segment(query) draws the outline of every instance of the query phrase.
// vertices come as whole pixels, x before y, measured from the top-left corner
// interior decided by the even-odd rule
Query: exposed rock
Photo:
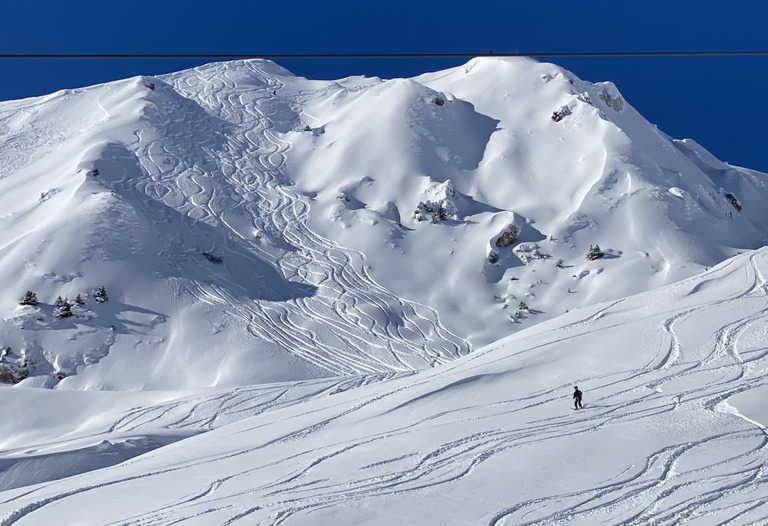
[[[516,241],[518,230],[516,225],[509,225],[494,241],[495,246],[500,248],[508,246],[512,244]]]

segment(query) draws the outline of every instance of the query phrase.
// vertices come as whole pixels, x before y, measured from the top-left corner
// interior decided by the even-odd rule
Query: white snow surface
[[[0,524],[395,524],[768,524],[768,488],[764,486],[768,415],[764,411],[768,298],[768,193],[766,175],[720,162],[692,140],[672,140],[642,118],[609,82],[591,84],[556,66],[525,59],[482,58],[453,69],[406,79],[352,77],[331,82],[303,79],[266,60],[218,63],[159,77],[142,77],[0,104],[0,387]],[[80,294],[85,300],[68,319],[54,316],[54,301]],[[573,385],[585,391],[585,409],[570,410]],[[26,289],[36,292],[38,305],[18,305]],[[99,285],[110,294],[107,302],[95,301]],[[584,257],[597,244],[604,257]]]

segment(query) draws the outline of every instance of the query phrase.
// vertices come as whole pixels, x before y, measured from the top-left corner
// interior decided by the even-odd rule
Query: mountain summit
[[[0,281],[0,344],[4,377],[30,385],[75,389],[168,389],[312,379],[344,375],[406,373],[446,363],[519,330],[579,308],[649,290],[689,277],[743,250],[768,245],[768,196],[764,174],[723,164],[691,140],[673,140],[644,120],[609,82],[591,84],[554,65],[526,59],[477,58],[460,67],[408,79],[348,78],[335,81],[305,80],[266,60],[217,63],[159,77],[139,77],[37,98],[0,103]],[[19,305],[27,290],[37,295],[37,304]],[[103,287],[109,301],[100,301],[95,292]]]

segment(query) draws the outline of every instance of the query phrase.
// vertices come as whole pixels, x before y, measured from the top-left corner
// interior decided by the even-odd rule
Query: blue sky
[[[768,3],[761,0],[697,1],[688,0],[629,2],[594,0],[587,2],[498,0],[494,2],[453,3],[392,0],[388,2],[231,1],[213,2],[187,1],[131,2],[80,0],[73,2],[24,0],[4,6],[0,22],[0,53],[257,53],[458,53],[576,51],[768,50]],[[660,129],[676,138],[692,137],[724,161],[768,172],[768,135],[763,98],[768,80],[768,56],[741,57],[547,58],[589,81],[613,80],[628,101]],[[153,60],[100,61],[0,60],[0,100],[20,98],[137,75],[169,72],[200,64],[193,61]],[[329,79],[356,74],[385,77],[408,76],[461,64],[467,60],[343,60],[286,60],[278,62],[300,76]]]

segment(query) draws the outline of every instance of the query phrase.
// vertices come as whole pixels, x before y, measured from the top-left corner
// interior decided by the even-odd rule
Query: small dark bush
[[[19,304],[22,305],[27,305],[34,306],[38,304],[38,300],[36,294],[28,289]]]
[[[566,116],[571,114],[571,113],[570,109],[566,106],[565,106],[553,112],[552,117],[551,115],[552,120],[556,122],[560,122]]]
[[[445,221],[447,218],[446,212],[445,208],[441,205],[438,209],[433,216],[431,220],[431,223],[435,224],[441,221]]]
[[[735,196],[731,193],[727,193],[725,196],[731,203],[734,208],[740,213],[741,213],[742,209],[742,207]]]
[[[590,245],[590,249],[586,255],[587,260],[595,260],[603,257],[604,255],[603,251],[600,249],[599,245],[595,245],[594,247]]]
[[[100,286],[94,291],[93,295],[96,302],[100,303],[104,303],[109,301],[107,293],[104,286]]]
[[[220,264],[223,263],[223,257],[215,255],[209,252],[203,252],[203,256],[209,261],[216,264]]]
[[[433,99],[433,101],[434,103],[439,106],[443,106],[445,103],[445,99],[439,96],[438,96]]]
[[[71,309],[71,305],[67,300],[63,304],[54,311],[54,316],[58,319],[63,319],[75,316]]]

